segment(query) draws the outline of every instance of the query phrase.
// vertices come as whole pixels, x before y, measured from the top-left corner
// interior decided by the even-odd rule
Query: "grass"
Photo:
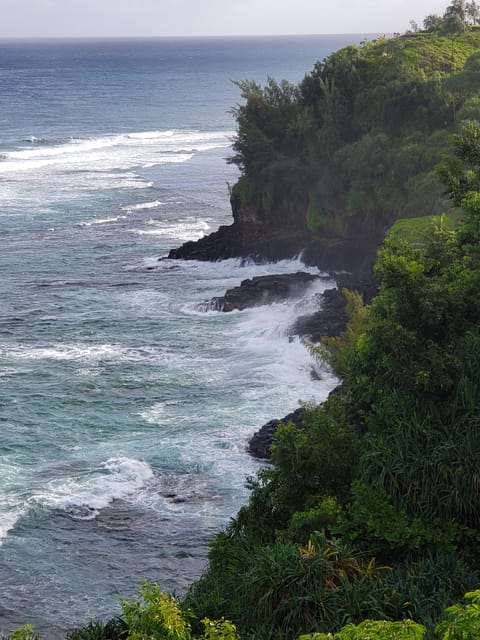
[[[422,246],[431,233],[432,222],[441,220],[439,216],[434,217],[430,216],[423,216],[411,218],[401,218],[397,220],[387,232],[387,236],[397,237],[411,244]],[[443,214],[445,224],[447,229],[453,230],[458,228],[461,224],[463,220],[463,213],[460,211],[453,211],[447,214]]]

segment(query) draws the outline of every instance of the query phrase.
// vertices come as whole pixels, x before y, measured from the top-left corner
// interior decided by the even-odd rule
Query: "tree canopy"
[[[449,205],[434,168],[449,144],[449,134],[455,131],[480,95],[480,74],[477,69],[480,35],[472,25],[477,21],[475,4],[454,0],[441,19],[427,15],[426,26],[429,31],[366,42],[359,46],[351,45],[318,62],[298,86],[269,79],[265,87],[249,81],[240,82],[243,102],[234,109],[238,125],[231,161],[239,167],[242,175],[232,194],[244,208],[251,207],[256,211],[257,219],[274,227],[298,229],[321,236],[361,237],[364,242],[380,242],[386,230],[396,218],[426,214],[439,214]],[[462,29],[453,26],[459,20]]]

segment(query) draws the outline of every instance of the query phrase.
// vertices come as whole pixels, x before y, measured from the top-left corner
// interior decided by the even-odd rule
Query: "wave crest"
[[[131,497],[143,487],[153,476],[153,470],[147,462],[126,457],[109,458],[94,470],[83,475],[50,482],[46,492],[35,495],[34,502],[63,511],[75,519],[92,520],[99,514],[100,510],[106,507],[114,501]]]

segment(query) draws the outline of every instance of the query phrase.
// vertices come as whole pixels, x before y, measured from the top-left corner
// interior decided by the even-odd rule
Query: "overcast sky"
[[[409,28],[409,22],[412,18],[420,24],[428,13],[442,13],[450,1],[428,0],[0,0],[0,37],[116,36],[248,35],[289,34],[366,33],[402,32]]]

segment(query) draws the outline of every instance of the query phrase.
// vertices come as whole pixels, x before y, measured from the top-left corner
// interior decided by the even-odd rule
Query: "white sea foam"
[[[0,351],[5,357],[23,361],[48,360],[85,363],[92,367],[104,362],[162,362],[165,356],[163,350],[153,347],[131,348],[116,344],[94,344],[79,343],[75,344],[63,344],[41,347],[28,347],[23,345],[13,346],[6,346],[2,349],[0,344]]]
[[[178,403],[175,401],[166,401],[162,402],[157,402],[149,408],[144,410],[139,413],[140,417],[148,423],[151,424],[157,424],[161,423],[162,419],[165,415],[169,407],[174,406]]]
[[[303,296],[280,303],[252,308],[238,313],[233,325],[229,327],[229,338],[236,347],[236,353],[231,364],[233,376],[239,379],[249,379],[259,384],[247,385],[242,392],[242,399],[260,401],[263,393],[266,400],[276,386],[283,389],[281,402],[285,402],[286,411],[294,410],[300,401],[323,401],[337,381],[335,377],[327,366],[318,362],[300,338],[290,336],[292,324],[298,316],[310,313],[318,309],[318,295],[333,284],[328,280],[316,280],[308,287]]]
[[[146,484],[153,476],[153,470],[147,462],[126,457],[109,458],[95,469],[84,474],[50,481],[45,491],[37,491],[31,502],[63,510],[78,519],[93,519],[98,515],[99,511],[118,499],[127,499],[132,496]]]
[[[2,542],[6,537],[9,531],[13,529],[16,524],[25,513],[25,508],[19,505],[8,505],[8,500],[4,507],[0,513],[0,547]]]
[[[250,259],[238,258],[230,258],[216,262],[213,270],[210,262],[190,260],[181,263],[183,268],[188,269],[200,270],[209,280],[222,280],[227,284],[234,282],[240,285],[240,280],[266,275],[278,275],[292,273],[299,271],[303,271],[315,275],[323,276],[322,281],[327,282],[324,278],[328,278],[327,274],[321,271],[315,266],[308,266],[304,264],[300,255],[295,258],[280,260],[276,262],[272,262],[259,264]],[[178,261],[163,260],[161,264],[167,268]],[[328,279],[330,287],[334,286],[333,281]],[[222,282],[217,284],[220,286]]]
[[[100,219],[94,219],[86,221],[80,223],[80,226],[88,227],[96,225],[101,225],[113,223],[126,218],[126,216],[113,216],[109,217]]]
[[[137,235],[150,236],[157,236],[165,238],[171,238],[181,242],[189,240],[196,240],[202,238],[212,227],[204,220],[190,217],[182,221],[168,221],[150,220],[145,223],[156,228],[154,229],[135,229],[131,231]]]
[[[246,464],[241,458],[244,447],[242,436],[246,438],[263,423],[275,416],[279,417],[297,408],[301,401],[322,402],[337,383],[335,376],[323,363],[318,362],[300,338],[291,335],[291,326],[298,316],[318,310],[319,294],[334,284],[326,278],[313,281],[301,297],[270,305],[266,305],[231,314],[213,311],[213,315],[193,311],[194,304],[181,303],[182,312],[198,316],[194,321],[201,345],[203,330],[209,336],[214,330],[217,352],[211,349],[211,358],[203,362],[187,363],[186,376],[193,370],[201,371],[202,384],[213,389],[222,387],[226,397],[223,418],[221,405],[216,405],[214,413],[216,424],[235,425],[235,438],[232,444],[232,432],[226,429],[221,446],[229,449],[228,464],[234,464],[231,457],[233,444],[240,447],[238,465]],[[305,267],[298,260],[286,260],[276,264],[256,265],[235,260],[226,260],[214,265],[191,261],[180,263],[179,270],[194,271],[188,277],[196,279],[197,293],[204,287],[209,296],[224,291],[226,285],[238,284],[241,279],[272,272],[289,273]],[[168,428],[175,424],[175,437],[179,443],[179,450],[171,455],[175,458],[195,459],[202,458],[200,450],[204,448],[205,458],[211,460],[212,428],[209,418],[211,407],[195,407],[200,423],[209,423],[208,433],[203,439],[197,435],[193,442],[186,438],[182,443],[178,431],[192,407],[174,409],[165,402],[157,402],[144,409],[139,415],[146,422]],[[220,474],[219,486],[222,486],[228,471],[215,462],[216,471],[211,470],[213,475]],[[181,373],[181,364],[178,358],[173,361],[169,371],[172,378]],[[169,268],[170,260],[160,263]],[[235,404],[230,399],[234,388]],[[319,273],[317,269],[312,268],[308,271]],[[203,314],[204,322],[198,320]],[[210,326],[214,321],[215,329]]]
[[[132,212],[140,210],[144,210],[153,209],[157,208],[164,204],[161,200],[154,200],[156,201],[138,203],[133,205],[130,205],[122,207],[125,211]]]
[[[139,132],[127,134],[127,137],[133,139],[150,140],[154,140],[160,137],[165,138],[171,138],[175,135],[176,131],[172,130],[166,130],[161,132],[157,131],[143,132]]]
[[[144,168],[150,168],[160,164],[175,164],[182,163],[186,162],[192,158],[194,154],[192,153],[176,153],[174,154],[157,154],[154,159],[147,162],[143,162],[140,166]],[[207,149],[198,148],[194,151],[202,151]]]
[[[143,262],[148,267],[156,266],[160,270],[167,270],[179,267],[183,270],[196,272],[197,290],[200,294],[204,289],[205,297],[192,303],[186,303],[182,308],[183,312],[195,315],[207,311],[215,314],[220,312],[210,310],[207,303],[214,296],[222,295],[226,289],[239,286],[241,281],[259,276],[287,274],[302,271],[322,277],[312,285],[314,289],[308,289],[303,297],[287,304],[295,303],[297,310],[292,314],[308,313],[308,309],[302,310],[298,307],[302,300],[307,304],[310,297],[309,291],[313,294],[335,286],[334,282],[323,272],[316,267],[304,265],[299,256],[298,258],[282,260],[275,263],[256,264],[251,260],[235,258],[218,261],[213,267],[209,262],[192,260],[186,261],[171,260],[165,259],[154,262]]]
[[[217,148],[228,147],[230,143],[226,133],[174,132],[159,132],[139,134],[130,134],[106,136],[92,139],[76,139],[60,145],[6,152],[0,165],[0,173],[5,174],[16,171],[25,171],[49,165],[84,165],[94,160],[119,166],[143,166],[145,160],[143,155],[150,146],[151,160],[158,159],[159,163],[184,161],[190,158],[193,152]]]
[[[9,452],[9,448],[6,447],[0,468],[0,546],[10,531],[12,530],[28,509],[25,498],[24,483],[29,476],[29,471],[20,465],[15,460],[15,454]]]
[[[150,167],[157,165],[185,163],[196,153],[230,146],[230,132],[175,131],[162,131],[136,132],[85,139],[70,139],[61,143],[44,143],[4,153],[0,159],[0,176],[9,181],[7,189],[2,189],[0,200],[5,203],[16,201],[23,203],[37,199],[41,189],[43,202],[61,200],[78,191],[90,191],[117,188],[139,188],[151,186],[148,181],[135,173],[135,169]]]

